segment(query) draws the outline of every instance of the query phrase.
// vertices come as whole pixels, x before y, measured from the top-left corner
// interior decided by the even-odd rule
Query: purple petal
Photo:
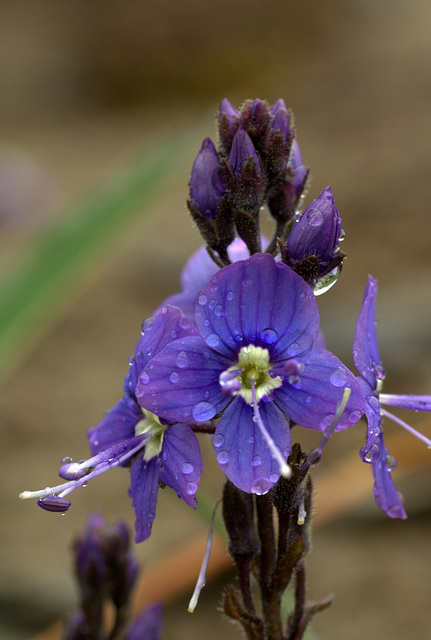
[[[222,415],[213,438],[213,444],[216,456],[222,470],[232,483],[245,492],[266,493],[277,481],[280,475],[279,466],[273,458],[253,417],[253,408],[238,395]],[[290,435],[289,424],[284,414],[271,402],[261,402],[259,406],[262,419],[267,430],[285,458],[290,454]]]
[[[95,455],[126,439],[134,437],[136,424],[143,418],[142,409],[135,399],[125,394],[118,403],[109,411],[98,425],[88,430],[87,435],[92,455]]]
[[[381,434],[382,436],[380,405],[378,395],[363,378],[358,378],[365,400],[365,413],[367,420],[368,427],[367,432],[367,439],[366,443],[360,450],[360,456],[363,461],[369,463],[375,462],[381,456]]]
[[[185,424],[177,423],[167,428],[164,434],[161,455],[162,465],[160,473],[160,478],[163,483],[171,488],[177,493],[178,497],[184,500],[190,507],[197,508],[197,501],[195,496],[201,477],[203,466],[199,443],[193,431]]]
[[[48,496],[37,501],[38,506],[45,510],[52,512],[58,512],[63,513],[67,511],[70,507],[71,503],[68,499],[57,496]]]
[[[230,399],[223,395],[218,379],[221,372],[227,369],[231,364],[227,359],[208,348],[199,337],[192,336],[171,343],[149,363],[141,375],[136,390],[138,401],[142,406],[168,421],[175,422],[196,423],[211,419],[226,407]]]
[[[272,392],[274,400],[279,407],[289,418],[302,427],[324,431],[331,423],[346,386],[352,390],[345,409],[335,431],[346,429],[359,421],[365,410],[363,395],[359,383],[355,377],[336,356],[324,349],[315,347],[307,357],[297,359],[300,364],[300,377],[290,382],[285,378],[283,385]],[[272,371],[273,375],[283,375],[282,366],[278,368],[274,367]]]
[[[372,468],[374,479],[374,485],[373,492],[377,505],[390,517],[404,519],[408,517],[404,509],[402,500],[394,485],[389,466],[393,467],[393,460],[388,455],[388,451],[384,444],[382,432],[379,439],[379,447],[381,454],[377,460],[372,463]]]
[[[268,254],[256,254],[248,260],[238,262],[219,271],[203,289],[198,299],[195,315],[198,331],[208,346],[235,362],[240,348],[249,344],[256,344],[269,349],[272,359],[292,357],[307,351],[317,337],[319,328],[319,316],[316,302],[311,290],[305,282],[286,265],[278,263]]]
[[[135,619],[125,635],[125,640],[158,640],[161,638],[162,628],[162,604],[156,603],[148,608]]]
[[[220,106],[219,115],[219,119],[220,121],[223,115],[226,115],[232,134],[236,129],[237,125],[239,116],[238,110],[234,108],[228,99],[224,98],[221,102]]]
[[[365,290],[362,307],[360,313],[357,323],[353,346],[353,361],[358,371],[365,379],[374,390],[377,388],[378,374],[382,370],[378,347],[376,331],[376,320],[375,316],[376,308],[377,280],[369,276],[368,282]]]
[[[306,209],[299,220],[294,224],[290,233],[287,244],[287,251],[290,258],[294,261],[299,261],[315,254],[322,265],[327,265],[333,257],[338,246],[341,229],[341,219],[333,197],[332,189],[328,186]]]
[[[250,136],[241,128],[239,128],[234,137],[228,161],[237,180],[241,179],[242,170],[246,162],[251,158],[253,159],[258,175],[262,178],[262,173],[258,156]]]
[[[285,103],[283,99],[278,99],[271,107],[270,111],[272,115],[276,116],[279,111],[282,110],[288,111],[287,110]]]
[[[153,318],[144,322],[142,326],[141,336],[136,346],[134,357],[131,361],[129,372],[125,379],[124,386],[125,391],[134,397],[136,385],[140,374],[148,362],[170,342],[183,337],[197,334],[195,327],[189,322],[178,308],[168,305],[159,309]]]
[[[132,500],[132,506],[136,515],[135,528],[136,533],[135,538],[136,543],[141,542],[149,538],[151,534],[152,525],[155,517],[160,469],[160,458],[157,456],[146,462],[141,455],[132,465],[130,470],[131,484],[129,490],[129,495]]]
[[[219,157],[216,149],[210,138],[206,138],[203,142],[202,146],[194,162],[189,183],[191,200],[198,210],[207,218],[214,219],[216,215],[224,189],[220,179],[218,171],[219,165]]]

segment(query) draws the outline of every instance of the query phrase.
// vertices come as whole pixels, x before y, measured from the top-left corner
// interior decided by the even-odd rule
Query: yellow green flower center
[[[240,369],[241,373],[236,377],[241,383],[241,388],[238,393],[248,404],[253,405],[251,382],[254,381],[257,403],[261,400],[263,396],[267,395],[273,390],[282,385],[282,377],[272,377],[268,374],[271,369],[268,349],[253,345],[249,345],[241,348],[238,359],[238,363],[231,368],[233,370]]]
[[[145,445],[144,456],[144,460],[148,461],[160,454],[162,448],[164,431],[166,430],[167,426],[161,425],[157,416],[153,413],[145,409],[141,409],[145,417],[136,424],[135,429],[135,436],[146,434],[151,434],[151,440]]]

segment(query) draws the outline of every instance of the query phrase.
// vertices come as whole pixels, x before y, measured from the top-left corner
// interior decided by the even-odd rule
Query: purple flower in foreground
[[[154,411],[142,409],[136,399],[135,388],[140,373],[150,360],[172,340],[197,334],[196,329],[176,307],[168,306],[158,311],[154,318],[145,322],[124,383],[124,394],[120,401],[111,409],[97,426],[90,429],[87,434],[92,455],[90,459],[75,463],[69,458],[63,459],[59,474],[67,483],[35,492],[22,492],[21,498],[38,497],[40,506],[50,511],[64,511],[71,505],[65,496],[98,475],[116,466],[130,466],[131,485],[129,491],[136,517],[136,542],[143,541],[150,536],[155,513],[159,482],[173,489],[189,506],[196,508],[197,502],[195,497],[202,471],[202,460],[198,441],[189,426],[179,421],[160,421]]]
[[[195,424],[220,416],[213,442],[218,462],[229,479],[238,487],[247,492],[266,493],[277,480],[290,453],[290,420],[306,428],[324,431],[332,422],[345,388],[349,388],[351,392],[346,408],[337,425],[336,430],[344,429],[358,422],[364,411],[363,400],[359,385],[352,373],[331,353],[315,345],[319,331],[319,316],[314,295],[306,283],[286,265],[277,263],[269,254],[255,254],[248,260],[240,261],[221,270],[204,286],[196,304],[195,318],[199,336],[191,336],[171,342],[145,367],[139,378],[136,393],[139,403],[167,420]]]
[[[360,452],[362,460],[371,464],[374,477],[374,487],[373,491],[377,505],[389,516],[393,518],[407,518],[402,500],[395,488],[391,475],[391,471],[396,465],[395,460],[390,456],[384,444],[383,433],[381,425],[383,415],[396,422],[418,437],[431,447],[431,441],[404,422],[386,410],[382,408],[381,404],[416,410],[431,411],[431,396],[399,395],[392,395],[380,393],[385,374],[379,355],[377,339],[375,314],[376,308],[377,280],[369,276],[359,317],[357,323],[353,349],[353,361],[360,374],[359,380],[362,388],[365,400],[365,412],[368,423],[368,434],[366,443]]]

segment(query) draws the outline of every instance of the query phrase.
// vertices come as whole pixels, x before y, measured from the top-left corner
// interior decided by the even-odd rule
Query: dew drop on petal
[[[388,455],[386,459],[386,464],[389,471],[393,471],[396,467],[397,466],[397,462],[396,460],[393,456],[389,455]]]
[[[177,356],[176,360],[176,364],[178,368],[183,368],[187,367],[189,363],[188,360],[188,356],[186,352],[184,351],[180,351]]]
[[[327,414],[321,419],[320,424],[320,428],[323,430],[330,425],[334,418],[334,414]]]
[[[208,325],[210,324],[208,319],[206,319],[203,321],[203,325],[206,327],[210,326]]]
[[[379,401],[377,397],[373,395],[371,395],[366,398],[366,401],[370,407],[373,411],[379,411],[380,409],[380,405]]]
[[[229,461],[230,457],[228,452],[226,451],[221,451],[216,456],[219,463],[220,464],[227,464]]]
[[[252,465],[256,467],[256,466],[260,466],[262,464],[262,460],[261,456],[257,455],[253,457],[252,461]]]
[[[196,492],[198,488],[198,484],[195,482],[191,482],[193,481],[186,483],[186,491],[188,495],[194,495]]]
[[[348,420],[351,425],[356,424],[360,419],[362,415],[362,412],[359,410],[353,410],[349,415]]]
[[[297,343],[292,343],[287,350],[288,355],[291,356],[297,355],[300,352],[301,348],[299,344]]]
[[[223,444],[224,440],[224,436],[220,434],[215,434],[213,438],[213,443],[214,447],[219,447]]]
[[[170,375],[169,379],[171,383],[176,383],[178,382],[180,378],[178,373],[177,372],[172,372]]]
[[[278,333],[273,329],[271,328],[267,328],[263,330],[262,330],[259,335],[261,340],[265,343],[268,344],[273,344],[277,341],[278,337]]]
[[[226,300],[229,301],[233,300],[234,296],[234,293],[232,291],[228,291],[226,294]]]
[[[307,396],[305,400],[306,403],[309,404],[312,402],[312,398],[311,396]]]
[[[196,422],[201,422],[212,419],[216,413],[216,409],[215,409],[214,405],[208,402],[200,402],[193,407],[192,412],[193,417]]]
[[[219,304],[215,306],[214,310],[214,314],[219,317],[223,315],[224,312],[223,309],[222,305]]]
[[[211,299],[210,304],[209,302],[209,306],[208,304],[210,310],[213,310],[216,305],[216,301],[215,299]]]
[[[251,488],[251,493],[254,493],[258,495],[262,495],[268,492],[268,490],[272,487],[271,483],[268,479],[264,478],[258,478],[254,483]]]
[[[62,465],[69,464],[73,461],[71,457],[67,456],[61,460],[61,463]]]
[[[198,301],[199,305],[203,306],[206,305],[207,301],[207,296],[204,294],[200,294],[198,298]]]
[[[321,212],[317,209],[310,209],[307,213],[307,221],[311,226],[316,227],[320,226],[322,224],[323,220],[323,216]]]
[[[245,274],[243,278],[243,283],[244,285],[248,285],[251,284],[252,280],[251,276],[247,274]]]
[[[188,475],[194,471],[194,466],[190,463],[186,462],[182,464],[182,473],[186,475]]]
[[[250,436],[248,440],[249,445],[250,444],[253,444],[255,439],[254,436]]]
[[[145,372],[142,372],[139,379],[141,383],[145,385],[149,383],[150,382],[150,378],[147,372],[143,371]]]
[[[273,483],[277,482],[280,476],[278,476],[280,475],[275,473],[270,475],[269,480]]]
[[[330,375],[330,381],[332,385],[338,387],[345,386],[347,378],[347,374],[345,369],[341,367],[339,367],[333,371]]]
[[[211,347],[214,348],[218,346],[220,341],[217,335],[213,333],[214,334],[209,334],[205,339],[206,344]]]
[[[237,334],[235,335],[234,336],[234,340],[239,343],[243,342],[243,338],[244,339],[242,335],[238,334]]]
[[[211,285],[211,290],[213,291],[217,291],[218,289],[218,284],[216,280],[214,280]]]
[[[377,444],[373,444],[371,448],[367,451],[363,451],[361,448],[360,454],[363,461],[367,463],[371,463],[376,461],[379,457],[380,453],[380,450]]]

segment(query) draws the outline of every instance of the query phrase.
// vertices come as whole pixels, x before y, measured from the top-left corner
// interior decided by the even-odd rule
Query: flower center
[[[144,452],[144,460],[148,461],[160,454],[162,448],[164,431],[166,430],[167,426],[161,425],[157,416],[153,413],[143,408],[142,410],[145,417],[138,422],[135,427],[135,437],[144,434],[148,434],[151,436],[151,440],[146,444]]]
[[[238,392],[248,404],[253,405],[252,388],[252,382],[254,383],[257,403],[263,397],[282,385],[282,378],[278,376],[273,378],[269,374],[271,367],[268,349],[253,345],[249,345],[241,348],[239,354],[237,364],[230,368],[234,373],[239,369],[239,374],[234,378],[240,382],[241,386]]]

